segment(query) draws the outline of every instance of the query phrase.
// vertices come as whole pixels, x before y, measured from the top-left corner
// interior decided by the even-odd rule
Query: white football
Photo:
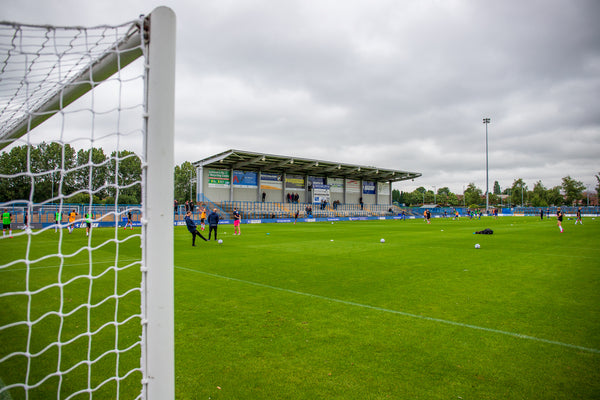
[[[381,244],[382,243],[385,243],[385,239],[381,238],[383,239],[380,239]]]
[[[222,244],[223,242],[222,238],[221,240],[220,238],[218,241],[219,244]]]
[[[480,244],[475,244],[475,248],[478,249],[480,248]]]

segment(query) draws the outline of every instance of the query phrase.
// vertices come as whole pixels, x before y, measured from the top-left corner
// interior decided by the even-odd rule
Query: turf
[[[191,236],[183,226],[175,229],[175,311],[176,399],[461,399],[600,399],[600,220],[585,219],[583,226],[565,220],[565,233],[559,233],[555,220],[522,217],[457,221],[434,219],[429,226],[421,220],[242,225],[242,236],[233,236],[233,226],[218,227],[224,244],[199,242],[191,248]],[[114,292],[124,294],[139,284],[139,273],[124,260],[117,287],[108,272],[97,279],[93,289],[72,277],[88,273],[88,250],[65,259],[63,309],[72,310],[77,301]],[[94,387],[115,369],[115,354],[103,352],[115,348],[115,330],[107,325],[93,339],[92,358],[101,357],[89,373],[86,366],[79,367],[73,377],[60,382],[53,378],[44,383],[30,398],[56,398],[56,386],[61,385],[65,393],[91,378]],[[139,231],[117,231],[118,239],[93,252],[94,270],[103,271],[102,263],[114,261],[117,246],[122,260],[139,258]],[[126,314],[139,314],[139,294],[134,290],[117,301],[111,301],[93,309],[92,330],[100,328],[102,319],[123,321]],[[30,273],[30,290],[57,279],[59,259],[51,258],[36,263]],[[0,293],[22,289],[25,276],[21,264],[0,271]],[[38,316],[60,307],[60,289],[50,288],[32,296]],[[0,359],[16,346],[26,342],[26,329],[0,330]],[[54,231],[36,235],[31,257],[57,252],[58,247]],[[60,322],[50,314],[36,328],[36,342],[56,341]],[[5,261],[23,258],[27,237],[0,241]],[[26,312],[14,298],[0,297],[0,325]],[[139,318],[132,319],[118,335],[119,347],[133,346],[139,338]],[[85,309],[62,324],[62,338],[74,337],[87,322]],[[0,375],[6,384],[23,377],[24,358],[11,359]],[[139,372],[135,371],[118,387],[124,398],[139,395]],[[33,359],[39,371],[57,369],[54,348]],[[88,350],[86,337],[62,353],[67,366]],[[81,230],[63,237],[63,253],[71,254],[78,242],[87,242]],[[93,234],[93,245],[115,236],[114,229],[96,229]],[[135,349],[120,356],[119,364],[139,365],[139,352]],[[493,228],[494,235],[473,235],[474,230]],[[10,390],[14,399],[23,398],[19,390]],[[107,393],[117,384],[112,381],[105,384]],[[101,389],[94,398],[103,398]]]
[[[89,242],[83,229],[76,229],[74,233],[48,231],[36,232],[29,237],[17,231],[14,238],[0,241],[5,266],[0,271],[0,324],[0,354],[0,378],[5,385],[22,384],[9,390],[12,399],[43,399],[58,398],[89,399],[92,391],[94,399],[115,398],[117,393],[129,399],[140,394],[140,312],[139,233],[110,229],[95,229]],[[27,394],[23,386],[25,382],[29,387]],[[59,371],[68,372],[60,376]]]
[[[565,233],[560,234],[554,220],[508,218],[456,221],[436,219],[429,226],[421,220],[323,223],[275,225],[244,225],[242,236],[232,236],[232,227],[220,227],[223,244],[203,243],[192,249],[188,232],[178,229],[176,237],[176,361],[178,399],[224,398],[365,399],[409,398],[440,399],[549,399],[597,398],[600,394],[600,245],[600,223],[588,219],[582,227],[565,220]],[[494,235],[473,235],[474,231],[492,227]]]

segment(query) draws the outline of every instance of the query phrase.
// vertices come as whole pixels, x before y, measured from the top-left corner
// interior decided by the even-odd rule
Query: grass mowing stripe
[[[430,317],[368,305],[362,304],[344,300],[331,298],[314,294],[297,291],[254,282],[220,275],[178,266],[174,267],[178,269],[223,279],[280,291],[319,299],[333,302],[365,308],[409,317],[456,326],[477,330],[500,334],[533,341],[565,347],[592,353],[600,354],[600,349],[590,348],[562,342],[545,339],[522,334],[494,329],[442,319]]]

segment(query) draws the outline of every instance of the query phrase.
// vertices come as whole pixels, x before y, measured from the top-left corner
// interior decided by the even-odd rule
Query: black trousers
[[[212,239],[211,238],[211,235],[214,230],[214,239],[216,242],[217,238],[217,231],[218,225],[210,225],[209,227],[209,231],[208,240]]]
[[[196,235],[197,236],[198,236],[205,241],[207,241],[207,239],[200,234],[197,230],[193,230],[195,231],[191,232],[193,238],[192,245],[195,246]]]

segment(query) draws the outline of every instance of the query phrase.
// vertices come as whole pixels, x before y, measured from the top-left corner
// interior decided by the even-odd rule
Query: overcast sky
[[[0,19],[35,24],[76,25],[90,26],[128,22],[162,4],[171,7],[177,15],[176,162],[196,161],[230,148],[420,172],[419,180],[396,183],[393,188],[410,192],[420,185],[430,189],[446,186],[458,194],[471,181],[485,191],[485,126],[481,119],[489,116],[489,185],[498,180],[503,190],[520,177],[531,187],[540,179],[547,188],[558,185],[567,174],[594,189],[600,165],[600,1],[596,0],[464,0],[162,0],[0,0]]]

